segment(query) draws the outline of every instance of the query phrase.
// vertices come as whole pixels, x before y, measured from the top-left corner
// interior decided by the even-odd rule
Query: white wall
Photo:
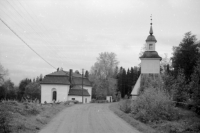
[[[155,58],[145,58],[141,59],[141,73],[160,73],[160,59],[158,58],[159,59]]]
[[[109,102],[112,102],[112,96],[106,96],[106,100]],[[110,100],[110,98],[111,98],[111,99]]]
[[[83,88],[87,90],[90,95],[89,99],[91,102],[92,92],[92,87],[90,86],[83,86]]]
[[[69,95],[68,98],[68,100],[72,100],[72,98],[76,98],[74,99],[80,102],[82,102],[82,96],[75,96]],[[83,103],[85,103],[85,99],[87,98],[87,103],[90,103],[91,99],[90,96],[83,96]]]
[[[44,103],[46,101],[48,103],[52,103],[52,89],[55,88],[57,93],[57,101],[67,101],[68,97],[69,87],[69,85],[63,85],[47,84],[41,84],[41,103]]]

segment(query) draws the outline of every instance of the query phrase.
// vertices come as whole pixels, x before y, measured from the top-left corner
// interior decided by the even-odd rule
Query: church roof
[[[69,78],[69,77],[64,76],[66,77],[56,76],[45,76],[44,79],[39,83],[44,84],[57,84],[70,85]]]
[[[41,80],[41,84],[57,84],[72,85],[82,85],[82,75],[77,73],[73,73],[72,76],[72,81],[70,82],[69,76],[69,72],[61,70],[62,71],[57,71],[50,74],[46,75],[42,81]],[[89,78],[83,77],[83,85],[86,86],[91,86],[91,82],[87,79]]]
[[[145,51],[141,57],[139,58],[160,58],[161,61],[163,59],[158,55],[157,51]]]
[[[152,41],[157,42],[157,41],[154,35],[149,35],[146,40],[146,42]]]
[[[82,96],[82,90],[83,92],[83,96],[90,96],[90,95],[86,89],[81,90],[83,89],[78,86],[74,86],[79,88],[80,89],[74,88],[73,88],[69,90],[69,94],[68,95]]]

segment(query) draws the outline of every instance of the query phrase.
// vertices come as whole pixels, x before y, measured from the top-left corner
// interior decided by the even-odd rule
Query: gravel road
[[[114,114],[109,108],[109,104],[85,104],[81,105],[75,105],[71,107],[65,109],[52,119],[48,125],[42,129],[39,133],[139,133],[139,132],[123,120]]]

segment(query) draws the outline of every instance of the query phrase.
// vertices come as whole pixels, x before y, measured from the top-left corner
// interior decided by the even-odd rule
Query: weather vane
[[[150,17],[151,19],[150,18],[151,22],[150,24],[152,25],[152,13]]]

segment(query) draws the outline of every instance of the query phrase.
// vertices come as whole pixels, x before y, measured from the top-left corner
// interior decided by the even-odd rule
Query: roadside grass
[[[26,102],[22,103],[15,101],[2,101],[4,102],[0,102],[0,127],[0,132],[3,133],[35,133],[39,132],[40,129],[48,123],[51,119],[53,117],[59,112],[63,109],[67,107],[72,106],[63,103],[57,104],[49,104],[43,105],[35,103],[30,103]]]
[[[200,116],[198,115],[194,112],[193,111],[177,107],[176,114],[178,114],[178,119],[169,120],[165,120],[151,121],[144,123],[138,120],[137,119],[136,115],[131,113],[131,111],[125,113],[129,108],[126,102],[124,102],[129,100],[121,100],[120,102],[111,104],[110,107],[111,110],[131,125],[140,131],[144,133],[186,133],[199,133],[200,131]]]
[[[120,110],[120,106],[118,102],[114,103],[111,103],[109,107],[111,111],[112,111],[118,116],[124,120],[135,128],[139,131],[143,133],[160,133],[158,132],[151,127],[135,119],[131,116],[131,114],[123,112],[124,111]]]

